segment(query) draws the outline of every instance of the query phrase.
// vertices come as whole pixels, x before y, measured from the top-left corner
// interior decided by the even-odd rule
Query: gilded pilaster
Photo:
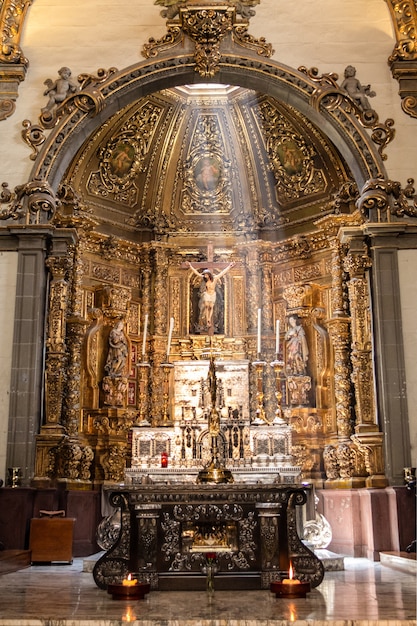
[[[257,311],[260,306],[261,308],[261,272],[258,245],[250,245],[241,251],[246,253],[247,286],[247,300],[248,330],[250,334],[256,332],[257,324]]]
[[[355,432],[375,431],[376,426],[376,418],[372,353],[372,342],[370,312],[370,298],[366,273],[371,266],[371,261],[367,254],[355,254],[349,253],[345,259],[344,266],[350,276],[348,284],[351,318],[352,348],[351,354],[352,370],[351,380],[354,384],[356,405],[356,421]]]
[[[42,432],[49,431],[60,433],[64,430],[61,420],[63,391],[65,382],[67,357],[65,336],[66,332],[66,317],[68,297],[68,286],[67,269],[68,261],[66,257],[49,257],[46,261],[51,277],[49,296],[48,337],[46,342],[47,354],[46,358],[45,391],[45,402],[46,406],[45,417],[45,423],[42,427]]]

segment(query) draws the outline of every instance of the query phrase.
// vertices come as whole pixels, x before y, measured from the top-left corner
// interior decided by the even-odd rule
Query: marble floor
[[[113,600],[109,594],[96,586],[91,573],[86,571],[82,559],[75,559],[71,565],[34,565],[18,571],[0,576],[0,626],[121,626],[129,622],[137,626],[283,626],[292,623],[299,626],[317,626],[334,624],[338,626],[372,626],[378,623],[387,626],[416,626],[416,574],[361,559],[344,558],[344,571],[327,572],[321,585],[310,592],[306,598],[293,600],[277,598],[267,590],[259,591],[216,591],[211,599],[205,592],[193,591],[151,592],[144,600],[129,602]]]

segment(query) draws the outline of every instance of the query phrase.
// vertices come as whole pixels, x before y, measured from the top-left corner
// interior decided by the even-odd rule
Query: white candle
[[[257,352],[259,356],[261,353],[261,308],[258,308],[258,324],[257,343]]]
[[[143,336],[142,347],[142,356],[145,356],[146,348],[147,329],[148,323],[148,314],[145,315],[144,324]]]
[[[167,357],[169,358],[171,344],[172,334],[174,326],[174,319],[175,318],[171,317],[170,322],[169,332],[168,336],[167,353]]]
[[[276,352],[277,356],[279,354],[280,334],[280,321],[278,320],[276,320]]]

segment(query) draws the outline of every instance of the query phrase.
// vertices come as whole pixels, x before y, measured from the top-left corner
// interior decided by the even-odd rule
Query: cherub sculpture
[[[46,105],[42,110],[44,112],[53,112],[57,107],[60,104],[68,97],[79,89],[79,87],[75,81],[71,77],[71,70],[67,67],[63,67],[58,71],[59,77],[57,80],[53,81],[48,79],[43,83],[48,87],[43,94],[49,97],[48,103]]]
[[[350,65],[345,68],[344,79],[341,85],[341,89],[345,89],[353,100],[364,110],[371,110],[372,108],[367,97],[373,97],[377,94],[371,90],[371,85],[362,86],[360,82],[356,77],[356,68]]]

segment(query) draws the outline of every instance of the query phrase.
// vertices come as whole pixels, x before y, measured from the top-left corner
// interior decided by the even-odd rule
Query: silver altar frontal
[[[204,570],[208,552],[216,561],[216,589],[267,589],[273,581],[286,577],[291,563],[299,580],[309,582],[314,588],[323,580],[324,570],[322,562],[300,539],[297,532],[297,508],[306,503],[309,488],[302,486],[230,484],[159,484],[108,487],[109,503],[120,512],[120,526],[117,540],[97,562],[93,573],[96,584],[103,589],[133,573],[140,580],[159,590],[182,589],[196,590],[205,588]]]
[[[173,364],[172,381],[173,393],[168,422],[154,429],[145,419],[132,428],[131,459],[125,474],[126,485],[136,485],[147,481],[176,483],[195,482],[199,472],[211,462],[213,438],[210,429],[210,412],[214,405],[217,413],[219,425],[215,434],[217,453],[221,462],[233,475],[234,481],[249,484],[268,483],[294,484],[299,478],[301,469],[294,464],[291,452],[292,442],[291,429],[281,416],[273,415],[270,422],[260,418],[250,419],[249,378],[249,360],[215,360],[215,391],[210,389],[210,360],[177,362]]]

